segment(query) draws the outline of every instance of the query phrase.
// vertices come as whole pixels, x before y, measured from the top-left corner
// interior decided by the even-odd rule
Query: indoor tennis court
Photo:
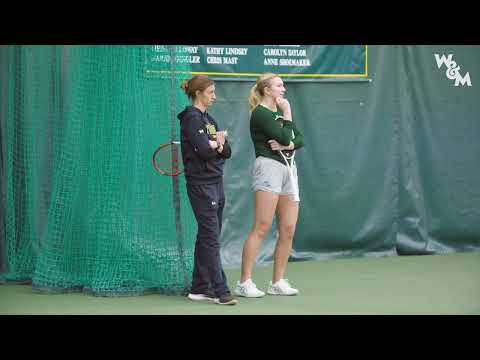
[[[0,177],[1,181],[0,238],[0,314],[273,314],[480,314],[480,104],[477,80],[480,73],[480,45],[4,45],[0,47]],[[223,168],[224,203],[223,224],[218,240],[228,285],[233,290],[241,276],[242,250],[255,220],[255,201],[251,180],[256,156],[251,138],[249,96],[258,76],[268,72],[280,74],[296,125],[302,130],[304,146],[294,154],[298,174],[299,212],[285,276],[300,292],[297,296],[237,297],[237,307],[188,300],[194,265],[197,224],[187,192],[179,147],[156,164],[156,154],[180,144],[181,125],[177,115],[191,102],[179,85],[196,74],[206,75],[215,82],[216,100],[207,112],[218,121],[219,130],[227,130],[231,154]],[[276,218],[257,251],[252,279],[265,292],[271,277],[279,224]]]

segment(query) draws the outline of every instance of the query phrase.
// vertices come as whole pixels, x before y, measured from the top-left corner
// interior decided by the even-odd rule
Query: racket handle
[[[299,202],[300,200],[297,186],[296,185],[295,179],[293,174],[293,170],[290,166],[289,168],[289,171],[290,179],[294,189],[294,194],[293,194],[295,203],[296,202]]]

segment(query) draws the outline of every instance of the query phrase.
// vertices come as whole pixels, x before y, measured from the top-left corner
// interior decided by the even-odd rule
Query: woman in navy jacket
[[[238,301],[233,298],[227,284],[227,280],[221,264],[219,239],[222,226],[222,215],[225,202],[223,183],[223,167],[226,159],[230,158],[231,150],[226,138],[226,133],[218,130],[218,125],[211,115],[207,114],[207,108],[212,105],[216,98],[214,81],[203,75],[198,75],[182,83],[181,87],[192,101],[192,105],[185,108],[178,116],[181,123],[181,140],[182,158],[185,170],[187,193],[198,224],[198,231],[195,245],[194,266],[191,291],[188,297],[192,300],[206,300],[225,305],[235,305]]]

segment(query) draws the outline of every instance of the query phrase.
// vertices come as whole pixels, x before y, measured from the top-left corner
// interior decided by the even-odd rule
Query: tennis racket
[[[181,157],[181,152],[180,141],[171,141],[171,142],[162,144],[157,148],[152,157],[152,162],[155,170],[159,173],[163,175],[172,176],[178,176],[184,172],[183,163]]]
[[[294,189],[294,201],[298,202],[300,200],[299,197],[299,191],[297,186],[297,182],[295,180],[293,172],[293,167],[295,164],[294,157],[295,159],[295,150],[278,150],[281,155],[283,158],[288,169],[289,177]],[[296,138],[295,137],[293,130],[292,131],[292,139]],[[290,164],[289,162],[290,159]]]

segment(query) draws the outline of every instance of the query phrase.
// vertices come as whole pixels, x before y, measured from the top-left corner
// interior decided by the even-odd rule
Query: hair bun
[[[184,90],[187,90],[189,86],[189,81],[185,80],[181,83],[180,87]]]

